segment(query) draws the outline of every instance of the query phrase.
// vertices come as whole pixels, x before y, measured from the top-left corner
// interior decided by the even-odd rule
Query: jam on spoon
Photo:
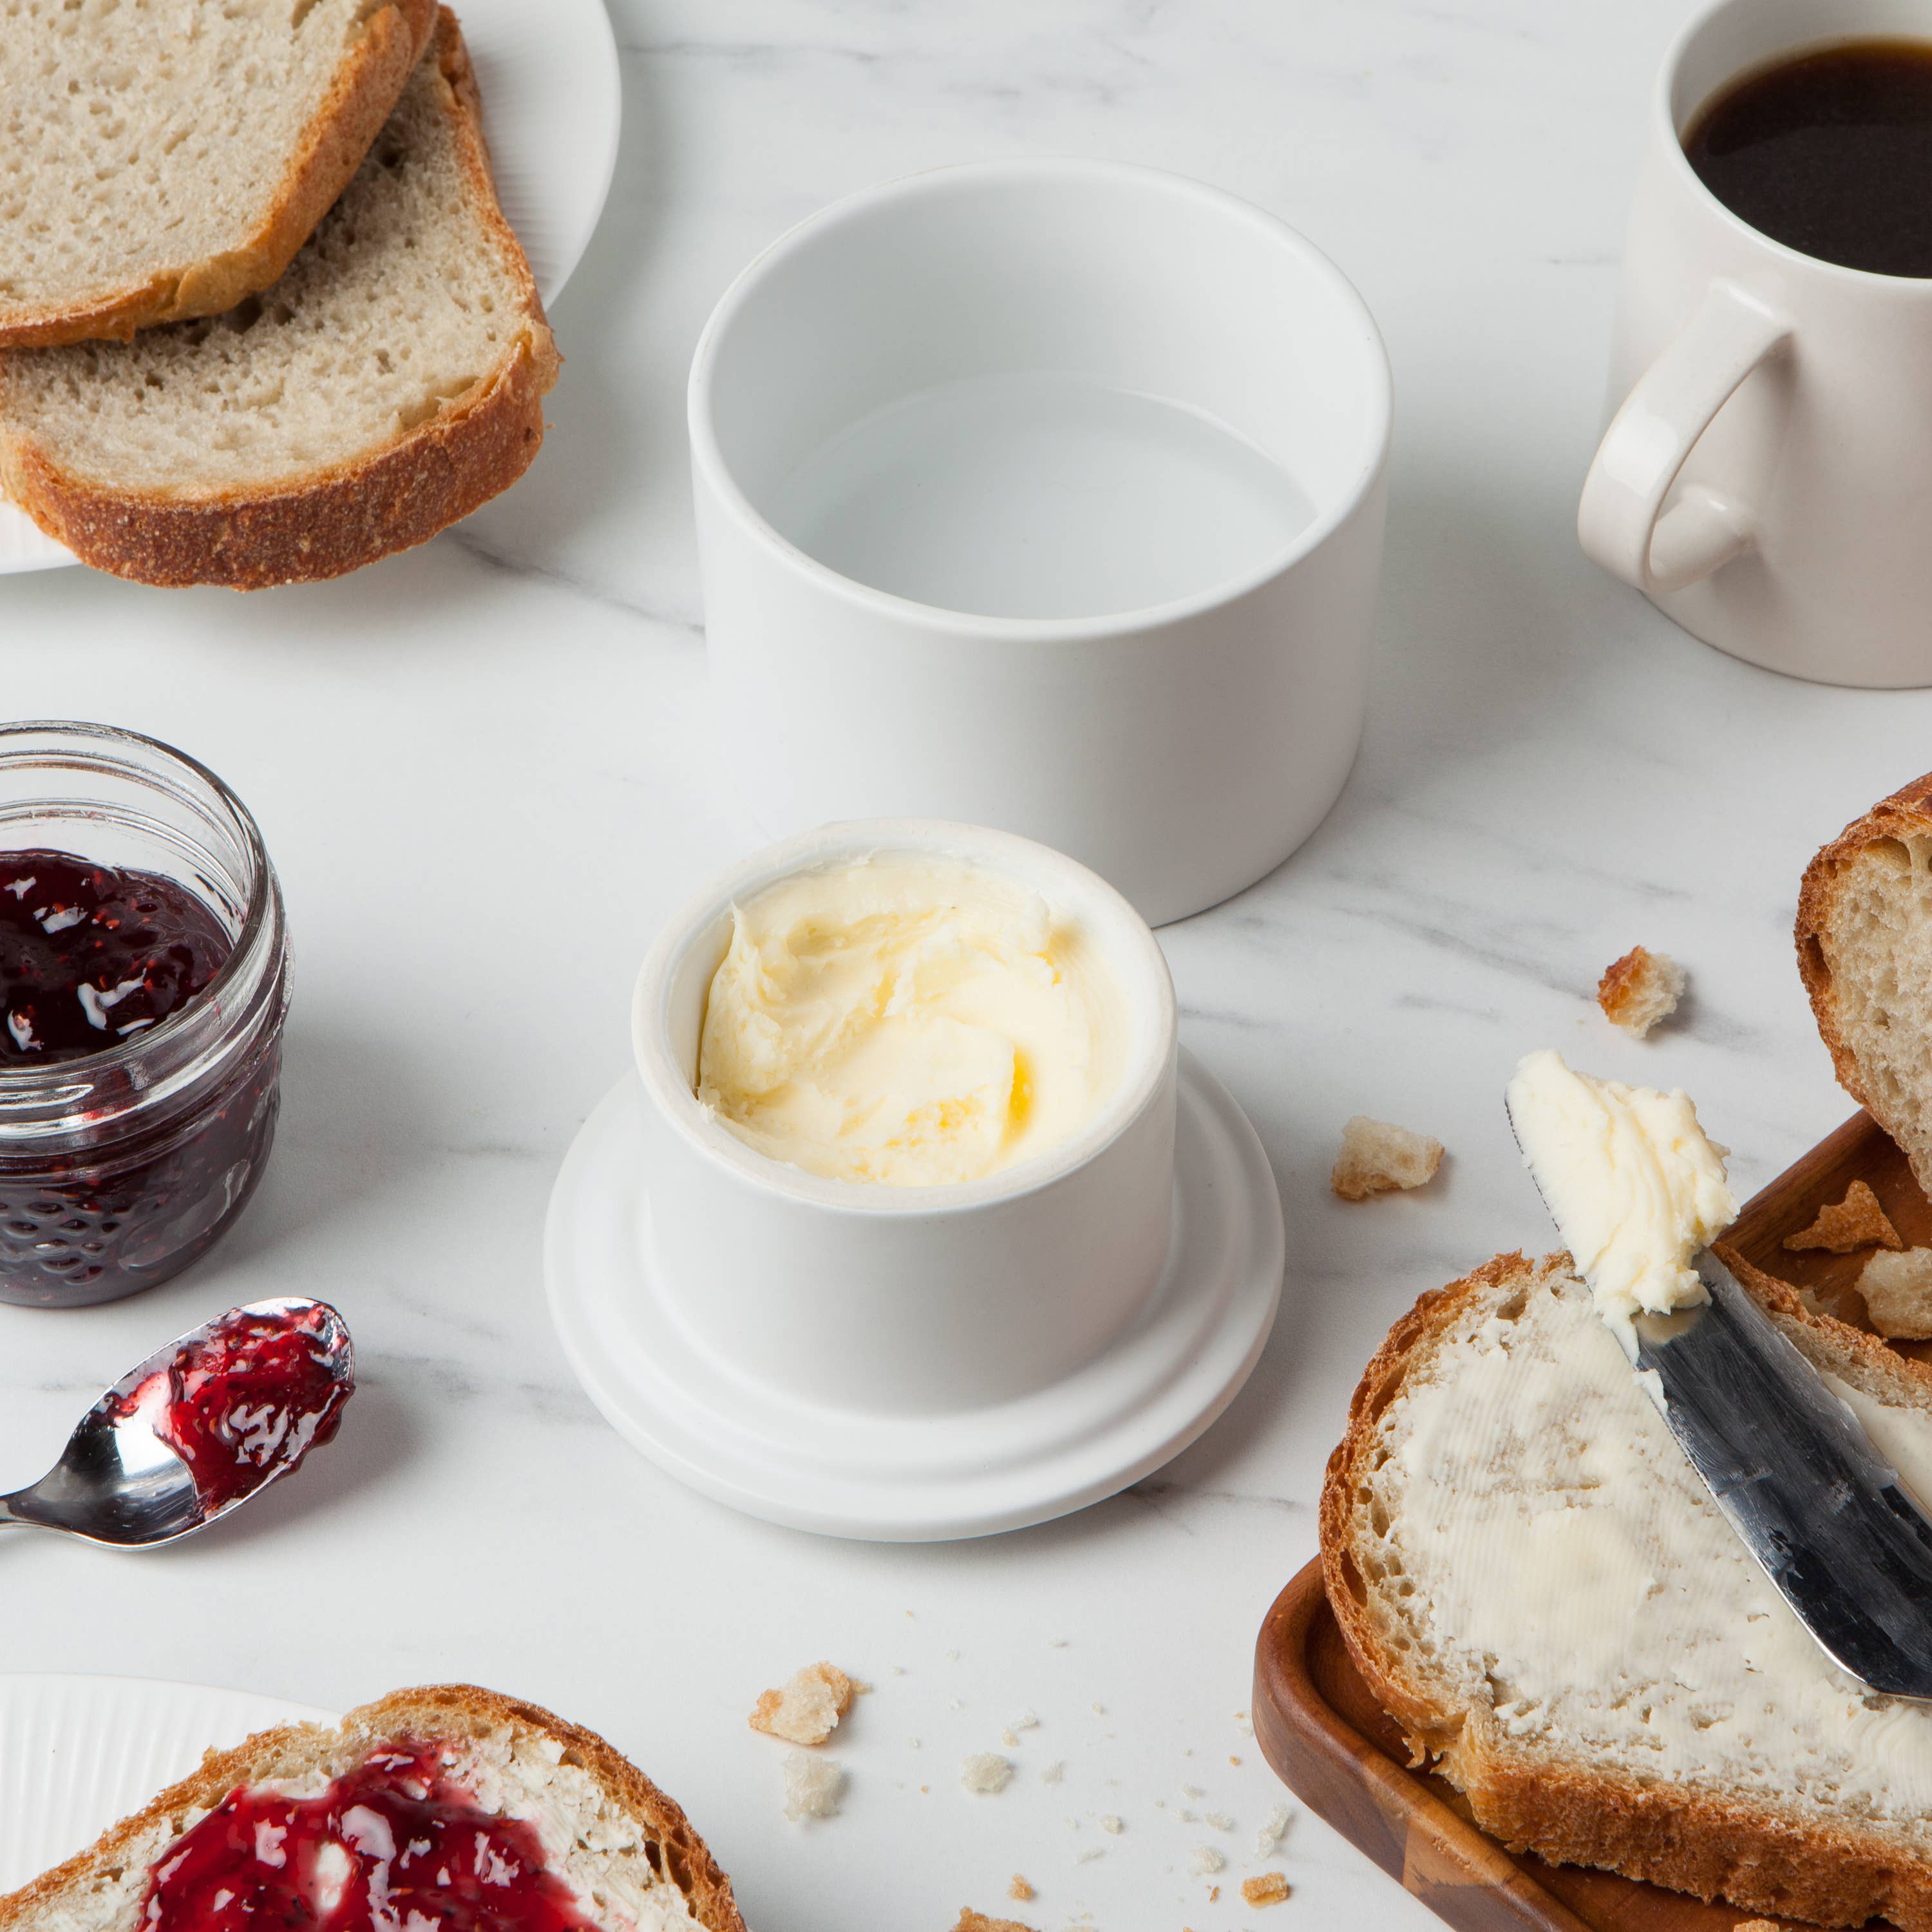
[[[339,1350],[339,1318],[325,1304],[310,1303],[295,1312],[239,1306],[188,1338],[170,1362],[149,1373],[115,1405],[122,1417],[138,1416],[187,1464],[205,1514],[211,1515],[246,1496],[271,1478],[295,1469],[310,1450],[332,1439],[354,1386],[352,1370]]]
[[[311,1796],[287,1796],[269,1785],[237,1789],[172,1844],[151,1870],[141,1932],[386,1932],[420,1926],[442,1932],[596,1932],[573,1888],[547,1867],[538,1836],[530,1823],[486,1811],[452,1775],[440,1748],[407,1742],[380,1750]]]

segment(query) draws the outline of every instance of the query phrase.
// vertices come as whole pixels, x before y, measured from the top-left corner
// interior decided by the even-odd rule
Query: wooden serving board
[[[1258,1640],[1253,1707],[1256,1737],[1271,1766],[1304,1802],[1448,1923],[1464,1932],[1729,1932],[1754,1914],[1606,1873],[1511,1854],[1474,1826],[1462,1796],[1435,1774],[1411,1768],[1399,1729],[1380,1708],[1354,1666],[1325,1598],[1318,1560],[1299,1573],[1273,1605]],[[1841,1201],[1852,1179],[1865,1180],[1908,1244],[1932,1246],[1932,1209],[1894,1144],[1862,1112],[1830,1136],[1748,1204],[1724,1243],[1766,1273],[1815,1292],[1844,1318],[1862,1323],[1862,1304],[1852,1290],[1870,1250],[1844,1256],[1783,1249],[1784,1236],[1809,1226],[1821,1204]],[[1901,1351],[1932,1360],[1932,1344],[1905,1344]],[[1799,1922],[1781,1918],[1779,1924],[1798,1932]]]

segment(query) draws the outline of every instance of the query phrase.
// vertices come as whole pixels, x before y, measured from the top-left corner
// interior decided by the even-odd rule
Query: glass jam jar
[[[289,964],[281,892],[252,815],[218,777],[190,758],[148,737],[92,723],[34,722],[0,728],[0,885],[16,946],[40,951],[20,972],[47,977],[45,990],[9,980],[0,1054],[0,1302],[66,1308],[114,1300],[170,1280],[205,1252],[238,1216],[260,1180],[275,1128]],[[76,984],[55,984],[69,968],[38,956],[87,958],[75,940],[94,944],[109,963]],[[128,930],[147,944],[156,970],[115,982]],[[68,1030],[40,1064],[36,1000]]]

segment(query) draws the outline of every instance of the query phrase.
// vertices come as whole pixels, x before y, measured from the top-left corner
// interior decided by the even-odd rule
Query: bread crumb
[[[1014,1874],[1008,1890],[1008,1898],[1015,1902],[1025,1902],[1036,1897],[1036,1890],[1022,1875]]]
[[[784,1816],[795,1822],[828,1819],[838,1815],[847,1781],[842,1766],[834,1760],[810,1756],[802,1751],[794,1751],[786,1760],[784,1768]]]
[[[1083,1864],[1096,1861],[1105,1855],[1103,1847],[1093,1847],[1080,1852],[1076,1856],[1076,1863]]]
[[[1011,1778],[1014,1768],[1010,1760],[994,1754],[986,1753],[968,1756],[962,1764],[961,1782],[966,1790],[976,1793],[993,1795],[1003,1792]]]
[[[1240,1888],[1243,1898],[1250,1906],[1258,1907],[1286,1901],[1289,1895],[1289,1888],[1284,1874],[1278,1871],[1264,1874],[1243,1881]]]
[[[1033,1932],[1033,1929],[1015,1921],[992,1918],[968,1907],[962,1907],[959,1918],[952,1932]]]
[[[1230,1754],[1228,1762],[1232,1767],[1239,1768],[1243,1762],[1238,1756]]]
[[[859,1685],[830,1663],[823,1661],[799,1670],[784,1688],[762,1692],[748,1720],[752,1728],[795,1744],[812,1746],[823,1744],[849,1710]]]
[[[1210,1828],[1225,1832],[1232,1832],[1234,1828],[1234,1821],[1226,1814],[1216,1812],[1210,1812],[1204,1814],[1204,1821]]]
[[[1599,1006],[1611,1022],[1640,1038],[1676,1010],[1685,988],[1687,976],[1683,968],[1666,955],[1651,952],[1640,945],[1606,968],[1600,980],[1597,996]]]
[[[1745,1922],[1741,1922],[1733,1929],[1733,1932],[1782,1932],[1782,1928],[1774,1922],[1761,1918],[1756,1918]]]
[[[1041,1782],[1050,1784],[1058,1784],[1063,1781],[1065,1769],[1064,1761],[1056,1761],[1045,1768],[1041,1774]]]
[[[1360,1115],[1352,1118],[1344,1126],[1340,1152],[1330,1174],[1332,1191],[1345,1199],[1358,1202],[1388,1191],[1412,1190],[1427,1184],[1437,1173],[1445,1150],[1440,1142],[1388,1123]]]
[[[1853,1180],[1840,1204],[1821,1205],[1814,1223],[1803,1231],[1785,1237],[1782,1244],[1786,1251],[1822,1250],[1840,1255],[1874,1246],[1901,1251],[1906,1244],[1885,1213],[1875,1193],[1863,1180]]]
[[[1899,1340],[1932,1340],[1932,1248],[1912,1247],[1896,1253],[1880,1251],[1867,1260],[1857,1286],[1864,1300],[1874,1328],[1882,1336]]]
[[[1221,1888],[1219,1885],[1211,1887],[1209,1894],[1209,1903],[1213,1904],[1218,1904],[1220,1897]]]
[[[1190,1868],[1191,1874],[1198,1876],[1208,1876],[1222,1870],[1226,1866],[1226,1858],[1218,1849],[1209,1845],[1203,1845],[1196,1847],[1190,1860]]]
[[[1183,1795],[1189,1798],[1198,1800],[1204,1796],[1204,1790],[1201,1787],[1190,1784],[1183,1784],[1180,1787]]]
[[[1256,1855],[1264,1858],[1272,1856],[1279,1848],[1292,1822],[1292,1815],[1286,1806],[1277,1806],[1257,1832]]]
[[[1118,1815],[1107,1814],[1101,1816],[1098,1820],[1101,1830],[1110,1835],[1120,1835],[1124,1830],[1124,1820]]]

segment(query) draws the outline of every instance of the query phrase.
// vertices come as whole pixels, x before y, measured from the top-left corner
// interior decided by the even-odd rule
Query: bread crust
[[[561,363],[525,257],[496,201],[471,63],[454,14],[440,8],[429,52],[448,86],[466,194],[518,282],[524,322],[488,378],[383,447],[275,488],[230,488],[194,494],[109,488],[66,471],[31,436],[0,434],[0,482],[37,525],[94,568],[164,588],[208,584],[245,590],[335,577],[424,542],[514,483],[532,460],[544,436],[542,399],[554,385]],[[0,361],[0,401],[4,398],[5,372]]]
[[[1377,1700],[1402,1727],[1418,1766],[1429,1762],[1467,1796],[1477,1824],[1514,1852],[1532,1852],[1549,1861],[1604,1868],[1709,1900],[1826,1925],[1859,1926],[1878,1915],[1912,1932],[1932,1932],[1932,1869],[1889,1837],[1701,1794],[1678,1785],[1644,1786],[1589,1762],[1506,1748],[1486,1708],[1456,1708],[1379,1641],[1367,1610],[1368,1590],[1352,1546],[1352,1497],[1375,1423],[1432,1346],[1473,1304],[1547,1291],[1552,1277],[1570,1273],[1570,1257],[1558,1252],[1535,1264],[1514,1252],[1498,1257],[1448,1288],[1426,1293],[1395,1325],[1367,1366],[1352,1401],[1347,1434],[1330,1460],[1320,1504],[1320,1534],[1325,1590],[1351,1655]],[[1796,1292],[1720,1246],[1724,1259],[1799,1348],[1855,1382],[1910,1383],[1932,1390],[1932,1370],[1898,1355],[1876,1339],[1805,1308]]]
[[[356,172],[394,106],[436,26],[437,0],[388,0],[369,20],[290,156],[256,232],[229,251],[176,269],[162,270],[80,307],[0,304],[0,347],[50,346],[94,339],[128,340],[140,328],[222,313],[278,280]]]
[[[565,1760],[586,1769],[610,1798],[640,1822],[658,1849],[664,1874],[683,1892],[706,1932],[746,1932],[728,1880],[678,1804],[602,1738],[533,1704],[472,1685],[459,1684],[404,1690],[348,1712],[338,1731],[312,1724],[281,1726],[258,1733],[229,1750],[208,1752],[198,1768],[105,1833],[93,1846],[50,1870],[26,1887],[0,1899],[0,1932],[7,1932],[69,1888],[121,1863],[154,1826],[168,1824],[170,1839],[187,1827],[183,1815],[210,1810],[237,1787],[290,1772],[316,1760],[340,1736],[370,1745],[405,1736],[436,1738],[484,1735],[506,1726],[539,1732],[562,1746]]]
[[[1831,970],[1825,957],[1822,939],[1845,872],[1865,848],[1882,840],[1932,837],[1932,773],[1926,774],[1879,802],[1816,854],[1808,866],[1801,883],[1794,932],[1798,967],[1821,1036],[1831,1054],[1839,1084],[1897,1140],[1898,1128],[1874,1107],[1839,1018]],[[1932,1192],[1932,1173],[1921,1172],[1914,1160],[1914,1174],[1922,1187]]]

